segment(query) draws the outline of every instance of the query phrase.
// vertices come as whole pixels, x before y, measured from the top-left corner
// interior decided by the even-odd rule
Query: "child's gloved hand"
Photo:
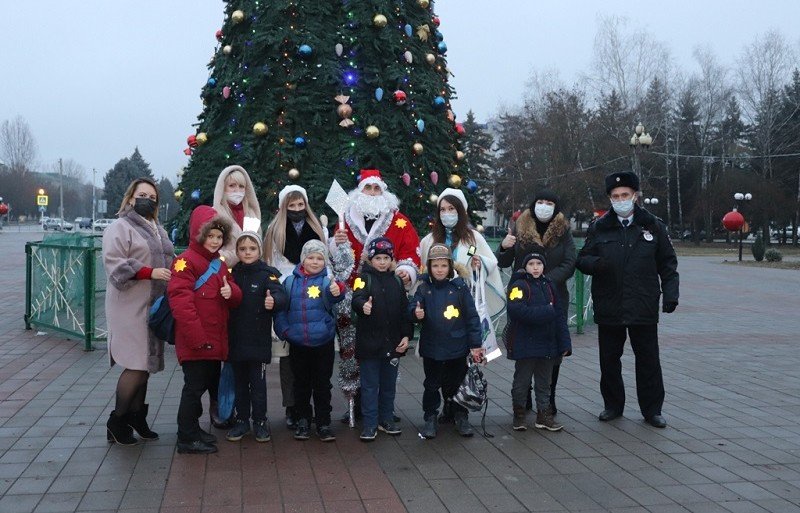
[[[224,285],[220,288],[220,294],[225,300],[230,299],[232,292],[232,290],[230,286],[227,281],[227,277],[223,275],[223,281]]]
[[[371,313],[372,307],[372,303],[373,299],[371,295],[368,300],[364,305],[363,307],[363,311],[364,315],[369,316]]]
[[[421,307],[421,303],[418,301],[414,312],[417,319],[420,320],[424,319],[425,315],[425,310]]]
[[[273,297],[271,296],[271,292],[267,289],[264,305],[266,310],[272,310],[274,307],[275,302]]]

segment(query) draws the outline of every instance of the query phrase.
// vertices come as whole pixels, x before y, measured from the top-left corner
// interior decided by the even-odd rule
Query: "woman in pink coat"
[[[148,312],[155,299],[164,293],[171,275],[170,268],[175,251],[165,230],[158,222],[158,191],[155,183],[150,178],[138,178],[131,183],[126,191],[118,214],[119,218],[106,228],[103,235],[102,248],[103,259],[107,280],[105,305],[108,328],[108,352],[111,365],[117,364],[123,368],[117,383],[115,409],[111,412],[107,425],[107,440],[124,445],[135,445],[138,441],[133,435],[133,429],[145,440],[155,440],[159,436],[149,428],[146,419],[149,407],[145,402],[149,374],[164,370],[164,342],[157,339],[147,327]]]

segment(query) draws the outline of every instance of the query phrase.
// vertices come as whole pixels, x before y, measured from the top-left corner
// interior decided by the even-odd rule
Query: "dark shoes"
[[[149,409],[149,405],[145,404],[141,411],[135,412],[132,411],[128,413],[127,418],[128,425],[135,430],[144,441],[151,441],[159,439],[159,435],[155,432],[151,430],[147,423],[146,419]]]
[[[253,427],[255,440],[258,442],[269,442],[271,439],[271,434],[268,421],[264,420],[262,421],[254,422]]]
[[[310,431],[309,424],[307,419],[301,419],[297,421],[294,436],[295,440],[308,440],[310,437]]]
[[[364,427],[359,437],[361,441],[366,442],[370,442],[375,440],[377,435],[377,429],[373,427]]]
[[[648,417],[644,420],[652,426],[658,428],[666,428],[667,423],[663,416],[659,414]]]
[[[218,429],[230,429],[234,427],[235,419],[232,415],[231,418],[225,419],[221,419],[219,415],[218,404],[215,400],[210,403],[209,413],[210,419],[212,426]]]
[[[513,430],[518,431],[523,431],[527,430],[526,422],[526,408],[518,406],[513,406],[513,422],[512,426]]]
[[[297,424],[294,418],[294,407],[286,407],[285,413],[286,427],[291,430],[297,429]]]
[[[426,439],[433,439],[436,437],[438,428],[438,422],[437,415],[433,414],[424,418],[425,423],[422,429],[419,434]]]
[[[468,413],[464,411],[465,412],[454,412],[454,419],[456,430],[462,437],[472,437],[474,434],[474,430],[470,423],[468,419]]]
[[[216,436],[201,429],[200,430],[200,440],[208,444],[214,444],[218,441]]]
[[[242,420],[237,420],[233,427],[227,432],[226,437],[227,440],[232,442],[239,441],[247,434],[250,433],[251,429],[249,420],[246,421]]]
[[[554,421],[552,412],[549,407],[546,409],[537,411],[537,417],[534,425],[538,429],[543,429],[554,432],[559,431],[563,429],[563,425],[559,424]]]
[[[216,453],[218,449],[215,445],[199,440],[188,442],[179,440],[177,443],[177,452],[180,454],[207,454]]]
[[[598,417],[600,421],[609,421],[617,418],[622,416],[622,412],[615,410],[606,408],[600,413]]]
[[[128,421],[128,415],[118,416],[112,411],[107,422],[107,441],[110,443],[116,443],[120,445],[130,446],[138,444],[138,440],[133,436],[133,430]]]
[[[319,426],[317,429],[317,434],[319,438],[322,442],[330,442],[335,441],[336,437],[333,431],[329,425]]]
[[[394,420],[390,421],[380,422],[377,429],[389,435],[394,436],[400,435],[402,432],[400,428],[396,424]]]

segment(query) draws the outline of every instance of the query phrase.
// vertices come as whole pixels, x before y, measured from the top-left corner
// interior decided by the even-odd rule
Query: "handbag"
[[[233,367],[230,363],[224,363],[221,370],[218,392],[218,410],[219,418],[227,420],[231,417],[233,412],[235,399],[235,381]]]
[[[165,341],[171,345],[175,345],[174,330],[174,317],[172,314],[167,295],[163,294],[155,300],[149,311],[148,320],[148,326],[151,330],[157,339]],[[210,264],[206,272],[195,282],[194,291],[203,286],[211,276],[219,270],[221,263],[221,259],[214,259]]]
[[[487,388],[488,384],[479,365],[471,361],[466,374],[456,393],[453,395],[452,400],[456,403],[471,411],[480,411],[488,401]]]

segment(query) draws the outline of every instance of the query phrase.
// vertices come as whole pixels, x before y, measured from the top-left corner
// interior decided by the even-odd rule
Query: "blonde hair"
[[[273,265],[272,256],[275,251],[283,255],[285,248],[288,204],[293,201],[300,199],[304,200],[306,211],[306,217],[305,221],[319,237],[319,240],[326,244],[326,239],[324,230],[317,217],[304,195],[299,191],[290,191],[285,197],[283,202],[279,205],[279,209],[276,215],[270,223],[264,235],[263,257],[268,264]]]
[[[245,187],[245,196],[242,203],[244,208],[245,216],[253,217],[261,219],[261,215],[259,203],[251,180],[247,172],[243,167],[236,165],[231,165],[222,170],[219,175],[215,187],[213,203],[213,208],[219,213],[233,221],[234,217],[225,194],[225,188],[229,178],[233,178],[236,183]]]
[[[117,213],[118,216],[124,213],[129,206],[130,208],[129,201],[133,198],[138,185],[144,183],[152,186],[156,193],[156,202],[157,206],[151,218],[152,220],[157,222],[158,218],[158,214],[159,192],[156,183],[151,179],[147,177],[140,177],[131,182],[125,192],[119,209]]]

